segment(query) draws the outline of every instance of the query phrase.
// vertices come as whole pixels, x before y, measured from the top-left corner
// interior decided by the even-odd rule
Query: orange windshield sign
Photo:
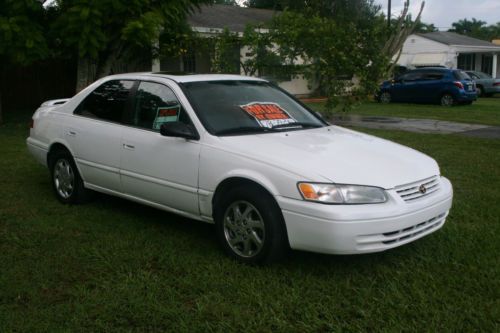
[[[287,112],[276,103],[260,102],[255,102],[244,105],[239,106],[257,121],[261,127],[267,127],[271,128],[275,126],[283,124],[287,124],[297,122]]]

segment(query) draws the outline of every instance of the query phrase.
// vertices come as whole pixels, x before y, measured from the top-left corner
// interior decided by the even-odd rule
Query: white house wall
[[[415,56],[419,54],[441,55],[441,63],[436,65],[440,65],[448,67],[456,67],[457,61],[456,52],[454,48],[448,45],[436,42],[413,34],[407,38],[403,46],[402,54],[397,63],[402,66],[411,67]]]

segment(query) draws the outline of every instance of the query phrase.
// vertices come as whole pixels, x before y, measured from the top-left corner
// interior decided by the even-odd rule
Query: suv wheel
[[[391,102],[392,98],[391,94],[389,92],[385,91],[386,92],[382,92],[379,98],[379,101],[382,103],[386,104]]]
[[[76,167],[74,160],[69,152],[59,151],[54,153],[50,156],[49,165],[53,188],[57,198],[61,203],[72,204],[85,202],[90,197],[90,191],[84,188],[83,182]]]
[[[442,106],[451,106],[455,104],[455,101],[452,95],[450,94],[444,94],[441,98],[440,102]]]
[[[247,263],[267,263],[277,261],[285,255],[288,249],[288,242],[285,224],[279,207],[272,196],[266,192],[256,187],[241,186],[230,190],[224,194],[215,208],[214,213],[217,235],[226,253],[239,261]]]

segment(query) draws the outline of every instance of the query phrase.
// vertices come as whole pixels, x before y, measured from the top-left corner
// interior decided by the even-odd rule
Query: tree
[[[486,26],[486,22],[472,18],[472,20],[464,19],[460,20],[451,24],[453,28],[448,31],[454,32],[476,38],[488,41],[491,41],[492,39],[500,37],[500,21],[495,25]]]
[[[421,33],[425,33],[438,31],[434,24],[427,24],[423,22],[420,21],[416,24],[414,32]]]
[[[2,10],[0,16],[0,73],[3,72],[2,66],[8,66],[11,64],[26,65],[49,56],[49,51],[45,34],[44,23],[45,19],[43,5],[43,1],[29,0],[20,1],[16,0],[0,0],[0,7]],[[2,113],[1,90],[0,93],[0,124],[2,121]]]
[[[182,34],[185,21],[186,14],[201,4],[205,3],[210,4],[212,0],[137,0],[133,1],[125,0],[101,0],[97,1],[85,0],[57,0],[58,17],[54,22],[51,29],[54,36],[61,41],[61,46],[78,55],[78,57],[88,59],[96,65],[95,76],[89,78],[89,83],[100,77],[111,74],[113,64],[122,61],[132,61],[145,54],[149,57],[157,55],[159,50],[155,47],[162,32],[171,35]]]
[[[404,7],[401,13],[389,32],[389,37],[385,43],[384,47],[382,49],[382,53],[392,60],[386,71],[381,73],[392,73],[400,57],[404,43],[409,35],[415,31],[420,22],[420,18],[425,7],[425,1],[421,2],[420,10],[415,20],[412,20],[411,14],[409,14],[410,0],[405,0]]]

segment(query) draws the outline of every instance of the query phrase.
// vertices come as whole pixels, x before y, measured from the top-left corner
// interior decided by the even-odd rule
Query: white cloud
[[[427,0],[424,11],[422,15],[422,21],[426,23],[432,23],[443,30],[449,29],[452,23],[465,18],[470,19],[474,18],[480,20],[485,21],[489,24],[494,24],[500,21],[500,0]],[[392,11],[393,15],[399,14],[403,7],[404,0],[392,0]],[[416,16],[422,0],[412,0],[410,9],[413,16]],[[377,0],[376,3],[382,5],[383,10],[386,11],[388,0]]]

